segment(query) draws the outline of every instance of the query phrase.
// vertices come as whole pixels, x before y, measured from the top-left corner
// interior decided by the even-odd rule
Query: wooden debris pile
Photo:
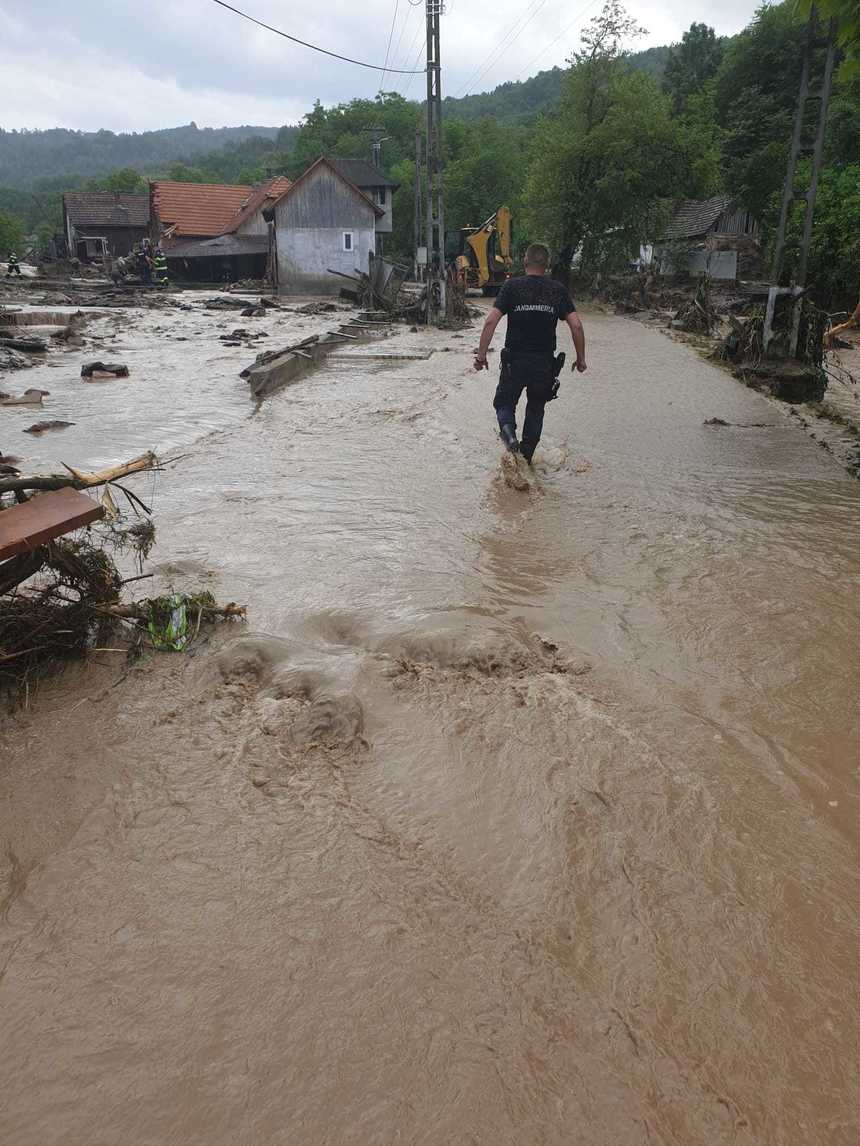
[[[710,295],[710,281],[707,275],[702,275],[697,284],[695,294],[678,309],[670,324],[671,328],[691,333],[709,335],[718,323],[718,315],[711,302]]]
[[[182,649],[195,638],[204,622],[244,617],[246,609],[232,603],[220,607],[208,593],[175,593],[170,596],[126,602],[122,598],[123,586],[142,577],[143,564],[156,540],[150,509],[126,482],[132,475],[156,472],[161,468],[155,455],[148,452],[122,465],[91,473],[67,467],[65,474],[27,475],[4,463],[0,477],[0,543],[0,612],[0,692],[19,697],[38,677],[56,667],[103,647],[121,625],[132,626],[132,641],[125,644],[131,654],[145,647]],[[77,499],[74,508],[66,514],[42,512],[42,500]],[[123,553],[136,559],[139,576],[123,578],[117,563]],[[74,492],[102,490],[99,502]],[[121,513],[116,499],[125,500],[126,516]],[[183,618],[181,625],[173,625],[176,616]]]

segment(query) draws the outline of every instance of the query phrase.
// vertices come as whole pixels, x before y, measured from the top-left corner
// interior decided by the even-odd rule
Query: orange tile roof
[[[171,229],[172,237],[188,236],[203,237],[214,237],[222,233],[255,190],[248,186],[200,184],[168,181],[154,181],[151,185],[152,204],[164,230]]]
[[[273,202],[292,186],[292,182],[285,176],[276,176],[254,190],[237,214],[230,221],[222,233],[233,233],[269,201]]]

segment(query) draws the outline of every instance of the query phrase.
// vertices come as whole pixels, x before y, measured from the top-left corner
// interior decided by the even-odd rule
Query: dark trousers
[[[500,428],[509,425],[516,431],[516,407],[525,389],[527,398],[521,441],[522,451],[526,458],[531,458],[540,440],[546,402],[551,399],[554,380],[554,370],[553,357],[536,355],[509,355],[504,351],[499,381],[493,401]]]

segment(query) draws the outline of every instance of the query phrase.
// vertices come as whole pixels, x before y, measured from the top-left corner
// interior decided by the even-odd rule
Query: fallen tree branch
[[[148,452],[129,462],[100,471],[94,472],[79,471],[64,464],[71,476],[67,477],[61,474],[47,475],[20,475],[0,478],[0,494],[21,492],[31,490],[51,491],[69,487],[81,490],[108,483],[132,474],[151,471],[160,467],[155,453]]]
[[[830,347],[839,334],[854,328],[860,326],[860,301],[859,301],[852,315],[843,323],[833,327],[825,333],[825,346]]]
[[[149,620],[150,614],[149,602],[144,601],[139,603],[116,604],[99,607],[96,611],[123,620],[127,620],[145,623]],[[245,617],[248,608],[231,602],[224,606],[207,605],[195,606],[202,614],[203,619],[208,620]]]

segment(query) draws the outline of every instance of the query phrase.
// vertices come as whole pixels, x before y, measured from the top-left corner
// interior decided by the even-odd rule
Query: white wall
[[[375,250],[375,214],[369,203],[324,162],[302,179],[275,205],[275,217],[278,269],[278,290],[283,293],[338,293],[344,281],[328,273],[328,267],[352,275],[357,268],[367,272],[370,253]],[[353,250],[345,251],[343,241],[344,230],[353,233]]]
[[[328,273],[329,268],[354,275],[356,268],[367,273],[370,254],[375,251],[375,233],[373,227],[359,228],[315,228],[311,229],[279,228],[277,232],[278,274],[279,292],[284,293],[330,293],[335,294],[345,285],[344,281]],[[343,251],[343,230],[352,230],[354,251]]]

